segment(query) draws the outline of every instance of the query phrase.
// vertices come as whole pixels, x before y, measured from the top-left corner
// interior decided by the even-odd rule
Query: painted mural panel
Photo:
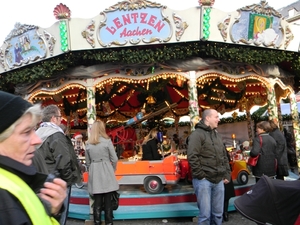
[[[252,44],[259,45],[269,46],[280,47],[283,40],[283,34],[282,29],[280,25],[280,18],[272,16],[268,16],[260,14],[250,12],[242,11],[240,17],[232,27],[231,35],[232,41],[236,43],[241,42],[249,44],[254,43]]]
[[[9,37],[6,40],[5,59],[6,63],[10,69],[32,62],[45,57],[47,52],[46,45],[43,39],[38,32],[38,27],[30,25],[17,25],[17,29],[13,30]]]
[[[281,25],[281,15],[275,10],[271,7],[269,7],[267,3],[261,1],[261,4],[257,5],[256,4],[242,8],[238,11],[239,15],[232,26],[230,35],[233,43],[237,43],[241,42],[247,44],[253,44],[257,46],[264,46],[268,47],[272,46],[278,48],[282,45],[284,38],[284,34],[283,29]]]

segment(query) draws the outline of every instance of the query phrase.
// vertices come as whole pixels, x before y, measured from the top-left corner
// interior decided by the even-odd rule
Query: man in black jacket
[[[79,182],[81,178],[80,169],[74,149],[72,143],[68,140],[60,126],[62,117],[60,110],[56,105],[48,105],[43,109],[42,118],[42,122],[36,133],[42,140],[41,145],[37,146],[37,150],[43,157],[46,163],[49,173],[53,172],[56,160],[58,155],[62,154],[62,159],[57,168],[61,178],[67,182],[68,188],[68,196],[64,205],[66,209],[68,209],[72,183],[73,184]],[[67,219],[67,213],[61,217]],[[66,221],[61,222],[60,220],[61,224],[65,224]]]
[[[222,223],[223,206],[224,196],[224,183],[226,184],[231,180],[230,169],[226,151],[222,139],[216,130],[219,120],[218,112],[213,109],[206,109],[202,114],[202,120],[194,127],[196,128],[189,137],[189,140],[187,153],[187,157],[191,168],[193,180],[193,185],[197,199],[199,210],[198,225],[211,224],[221,225]]]

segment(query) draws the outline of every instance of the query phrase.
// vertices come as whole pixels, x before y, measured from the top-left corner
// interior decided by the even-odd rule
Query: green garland
[[[158,62],[165,62],[171,60],[186,59],[192,57],[201,57],[205,58],[209,57],[232,62],[241,62],[248,63],[253,65],[265,63],[263,64],[277,65],[288,62],[290,65],[288,69],[299,75],[300,73],[300,57],[299,53],[279,50],[262,48],[250,46],[242,46],[224,43],[204,42],[189,42],[187,43],[156,45],[119,48],[101,49],[71,52],[45,60],[1,74],[0,85],[0,90],[7,90],[8,84],[30,83],[47,78],[55,76],[63,71],[76,66],[83,65],[87,66],[101,63],[114,62],[125,64],[132,64],[141,63],[154,64]]]

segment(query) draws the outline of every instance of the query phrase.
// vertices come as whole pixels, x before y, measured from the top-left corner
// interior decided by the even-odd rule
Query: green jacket
[[[221,180],[226,179],[230,181],[231,177],[230,173],[231,173],[226,151],[225,147],[223,143],[222,139],[216,130],[204,124],[202,120],[196,125],[196,128],[190,135],[188,140],[188,144],[187,157],[189,162],[193,177],[200,180],[204,178],[213,183],[219,183]]]

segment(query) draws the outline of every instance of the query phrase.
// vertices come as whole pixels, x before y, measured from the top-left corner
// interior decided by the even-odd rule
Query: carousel
[[[99,9],[100,14],[88,19],[72,18],[70,9],[64,4],[57,5],[53,12],[57,22],[47,29],[32,25],[17,23],[2,45],[0,51],[0,89],[20,95],[31,102],[44,105],[55,104],[61,108],[63,119],[70,133],[80,132],[88,135],[89,128],[94,121],[100,119],[105,121],[113,139],[117,136],[124,141],[133,143],[142,138],[143,127],[157,126],[165,117],[172,117],[175,122],[173,126],[174,133],[180,133],[179,121],[180,117],[189,115],[192,123],[184,124],[190,131],[201,116],[202,109],[212,108],[223,114],[237,109],[246,115],[242,117],[233,116],[229,123],[247,121],[247,133],[243,139],[251,140],[254,136],[254,121],[250,113],[253,106],[267,106],[269,118],[282,126],[283,118],[280,109],[280,104],[283,99],[291,104],[291,118],[296,145],[296,149],[300,149],[299,118],[295,93],[298,93],[300,68],[299,61],[299,27],[284,20],[281,15],[264,0],[228,13],[213,7],[214,1],[204,0],[195,1],[195,7],[184,10],[174,10],[155,2],[143,0],[131,0],[117,3],[106,9]],[[184,192],[180,192],[173,186],[166,188],[160,195],[164,198],[149,196],[144,192],[142,197],[159,206],[157,212],[150,214],[148,205],[144,209],[144,218],[184,216],[197,216],[197,208],[191,187],[186,187]],[[77,196],[73,196],[71,207],[77,208],[69,214],[75,218],[89,218],[88,195],[84,190],[78,190]],[[135,201],[121,194],[121,209],[115,215],[116,219],[135,218],[136,214],[130,204],[140,207],[140,194],[134,197]],[[237,196],[249,190],[249,186],[236,188]],[[168,211],[166,201],[176,204],[176,210]]]

